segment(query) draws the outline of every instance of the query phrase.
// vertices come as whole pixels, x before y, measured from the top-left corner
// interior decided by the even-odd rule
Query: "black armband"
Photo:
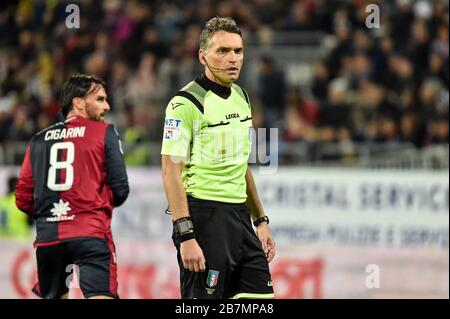
[[[179,237],[180,239],[180,243],[191,239],[195,238],[194,228],[193,225],[192,221],[190,217],[183,217],[173,222],[174,226],[175,232]]]
[[[260,225],[261,223],[266,222],[268,224],[269,224],[269,220],[268,216],[263,216],[259,218],[258,218],[253,221],[253,225],[256,227]]]

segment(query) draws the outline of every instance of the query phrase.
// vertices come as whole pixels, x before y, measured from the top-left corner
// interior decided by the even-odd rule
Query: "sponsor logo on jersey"
[[[164,140],[178,140],[180,136],[181,130],[182,121],[178,119],[168,118],[167,117],[165,121],[164,132]]]
[[[226,117],[227,121],[228,119],[239,118],[239,114],[237,113],[230,113],[232,114],[227,114]]]
[[[66,213],[72,209],[69,206],[69,202],[64,202],[61,198],[58,203],[53,203],[54,207],[49,211],[53,213],[53,217],[48,217],[46,220],[49,222],[70,221],[72,221],[75,217],[75,215],[70,215],[69,217]]]
[[[172,110],[174,110],[178,107],[184,104],[177,102],[176,103],[172,102],[171,102]]]

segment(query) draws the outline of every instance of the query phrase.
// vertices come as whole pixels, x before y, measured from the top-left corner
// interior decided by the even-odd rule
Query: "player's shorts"
[[[117,291],[117,269],[115,259],[115,249],[112,238],[77,238],[64,241],[57,244],[46,246],[40,246],[36,248],[36,252],[38,272],[38,282],[32,290],[36,294],[41,298],[52,299],[58,299],[69,291],[71,280],[74,276],[73,270],[75,269],[81,290],[85,298],[96,296],[106,296],[118,298]]]
[[[255,233],[251,223],[249,210],[246,204],[232,204],[196,199],[188,196],[189,212],[193,223],[197,241],[203,252],[206,262],[206,272],[192,272],[184,268],[180,255],[180,245],[178,235],[173,231],[172,238],[178,252],[177,256],[180,269],[180,281],[181,298],[186,299],[198,298],[203,299],[254,298],[274,298],[272,283],[268,262],[263,250],[262,245]]]

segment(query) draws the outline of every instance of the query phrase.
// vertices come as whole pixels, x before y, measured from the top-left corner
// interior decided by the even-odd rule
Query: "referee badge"
[[[215,287],[217,284],[218,283],[219,271],[211,270],[209,270],[206,282],[207,286],[211,288],[206,288],[208,294],[212,294],[215,290],[216,289],[209,289]]]
[[[218,282],[219,272],[220,271],[210,270],[209,271],[207,279],[207,285],[211,288],[216,286]]]
[[[166,118],[165,120],[164,133],[164,140],[172,140],[174,141],[179,140],[182,125],[182,121],[178,119],[170,118]]]

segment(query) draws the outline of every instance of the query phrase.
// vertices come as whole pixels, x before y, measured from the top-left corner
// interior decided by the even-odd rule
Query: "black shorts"
[[[232,204],[201,200],[188,197],[189,212],[193,223],[197,241],[203,252],[206,262],[206,272],[192,272],[184,268],[180,256],[178,235],[173,232],[172,238],[178,252],[177,256],[180,269],[180,281],[181,297],[185,299],[197,298],[203,299],[254,298],[270,298],[274,297],[269,265],[261,244],[252,226],[248,207],[244,204]]]
[[[96,296],[109,296],[114,298],[118,298],[117,291],[117,270],[115,259],[115,249],[112,238],[77,238],[64,241],[54,245],[36,247],[36,251],[38,274],[38,283],[33,287],[32,291],[42,298],[51,299],[57,299],[69,292],[70,282],[74,275],[72,269],[76,269],[81,290],[85,298]]]

